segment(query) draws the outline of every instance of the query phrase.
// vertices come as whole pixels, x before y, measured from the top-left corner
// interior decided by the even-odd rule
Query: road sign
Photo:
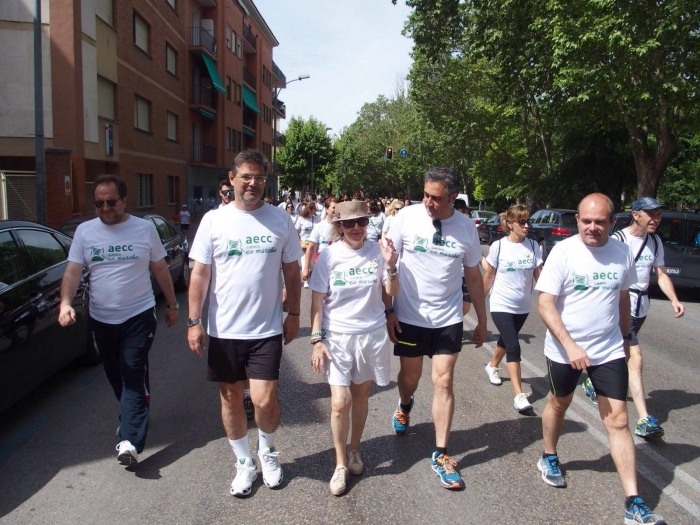
[[[401,157],[406,158],[408,154],[408,151],[405,149],[401,149],[399,153]]]

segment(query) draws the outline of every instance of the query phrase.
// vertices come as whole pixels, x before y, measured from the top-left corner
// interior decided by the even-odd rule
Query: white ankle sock
[[[247,435],[242,438],[237,440],[228,439],[234,453],[237,459],[243,457],[250,458],[251,454],[249,444],[248,437]]]
[[[264,432],[259,429],[259,441],[258,450],[260,451],[268,447],[273,447],[274,445],[273,440],[274,442],[274,437],[276,432]]]

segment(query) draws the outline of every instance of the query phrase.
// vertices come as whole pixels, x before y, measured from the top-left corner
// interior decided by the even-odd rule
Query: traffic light
[[[385,155],[387,160],[391,160],[393,155],[393,148],[391,147],[387,147],[386,149],[386,153]]]

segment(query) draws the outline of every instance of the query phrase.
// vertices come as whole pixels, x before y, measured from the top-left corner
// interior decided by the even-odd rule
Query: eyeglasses
[[[396,212],[397,210],[397,212],[401,210],[403,207],[395,207],[396,208],[394,208]]]
[[[248,184],[249,184],[254,181],[257,184],[263,184],[266,182],[267,178],[266,176],[256,176],[254,177],[246,175],[241,175],[243,176],[237,176],[243,183]]]
[[[369,223],[369,218],[365,217],[354,219],[350,219],[338,221],[343,227],[349,229],[354,228],[356,224],[362,227],[366,227]]]
[[[530,225],[530,221],[528,220],[519,220],[517,221],[513,221],[513,222],[518,224],[521,227],[529,226]]]
[[[117,202],[122,199],[115,199],[111,200],[101,200],[95,201],[95,207],[98,209],[103,209],[105,202],[109,208],[116,206]]]
[[[437,245],[441,244],[442,240],[442,225],[440,220],[436,219],[432,221],[432,223],[436,230],[433,237],[433,244]]]
[[[221,194],[225,196],[230,196],[234,195],[235,191],[236,190],[229,189],[231,190],[221,190]]]

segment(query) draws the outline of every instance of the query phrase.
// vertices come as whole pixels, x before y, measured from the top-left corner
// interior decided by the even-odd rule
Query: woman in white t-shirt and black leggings
[[[533,409],[527,399],[530,393],[523,393],[521,381],[521,351],[518,335],[529,314],[532,298],[533,281],[539,277],[543,264],[541,252],[537,243],[526,237],[529,230],[529,212],[527,207],[522,205],[514,205],[501,215],[501,224],[507,236],[492,244],[486,259],[486,270],[483,280],[485,292],[492,288],[490,299],[491,316],[500,334],[492,359],[484,368],[491,383],[495,385],[501,385],[498,367],[504,356],[506,356],[509,375],[515,396],[513,405],[515,410],[522,411]]]
[[[295,223],[295,227],[300,237],[301,247],[305,254],[309,244],[309,238],[314,226],[319,222],[319,218],[316,212],[316,204],[312,201],[308,201],[300,212],[297,220]],[[302,257],[301,264],[302,274],[305,269],[305,257]],[[304,280],[304,287],[308,289],[308,282]]]
[[[312,367],[317,373],[324,371],[330,386],[332,408],[331,425],[336,455],[336,467],[330,483],[330,491],[337,497],[345,492],[348,473],[359,475],[364,471],[359,446],[368,412],[368,399],[372,380],[382,387],[389,383],[391,348],[385,318],[390,312],[391,297],[399,292],[396,264],[397,257],[391,240],[377,242],[366,240],[369,211],[367,204],[362,201],[337,203],[333,217],[335,229],[332,233],[332,244],[320,253],[310,280],[312,295],[311,317]],[[346,451],[348,436],[352,428],[350,444]]]

